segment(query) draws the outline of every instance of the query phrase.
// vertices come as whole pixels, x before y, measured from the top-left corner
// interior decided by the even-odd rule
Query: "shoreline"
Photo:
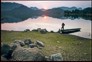
[[[72,35],[83,38],[92,40],[92,36],[91,38],[80,36],[72,34],[70,34],[68,35]]]
[[[74,36],[86,39],[92,40],[92,36],[91,38],[79,36],[74,34],[69,33],[71,34],[65,34],[67,35]],[[4,31],[15,32],[23,32],[25,31],[20,31],[8,30],[2,30],[0,31]],[[32,32],[34,31],[30,31],[28,32]],[[56,33],[58,32],[53,32]],[[48,33],[50,33],[49,31]]]

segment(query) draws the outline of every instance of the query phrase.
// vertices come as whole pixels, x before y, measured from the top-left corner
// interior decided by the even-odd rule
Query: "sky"
[[[44,8],[42,9],[48,9],[56,7],[63,7],[61,6],[69,7],[73,7],[74,6],[79,8],[80,6],[82,8],[91,7],[91,1],[1,1],[4,2],[14,2],[19,3],[25,5],[29,7],[36,7],[40,9]]]

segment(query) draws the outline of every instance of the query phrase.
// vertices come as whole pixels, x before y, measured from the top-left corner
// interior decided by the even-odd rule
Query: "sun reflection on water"
[[[45,19],[47,19],[47,16],[42,17]]]

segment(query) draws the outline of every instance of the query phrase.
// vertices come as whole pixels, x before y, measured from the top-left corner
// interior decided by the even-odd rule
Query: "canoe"
[[[67,29],[61,30],[62,35],[63,34],[67,34],[77,32],[79,32],[81,28],[74,28],[72,29]]]

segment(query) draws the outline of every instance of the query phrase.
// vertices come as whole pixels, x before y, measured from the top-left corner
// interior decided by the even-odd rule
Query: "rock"
[[[12,48],[11,51],[10,49],[8,53],[3,56],[8,59],[8,60],[12,58],[11,56],[13,52]]]
[[[42,34],[48,33],[47,32],[47,30],[45,29],[38,28],[37,31],[41,33]]]
[[[60,41],[57,41],[57,43],[60,43]]]
[[[45,56],[45,61],[50,61],[50,58],[47,56]]]
[[[12,50],[15,50],[17,47],[16,43],[15,45],[14,43],[11,47]]]
[[[47,30],[46,29],[42,29],[41,28],[40,33],[43,34],[47,33]]]
[[[19,44],[19,41],[21,40],[14,40],[14,43]]]
[[[22,41],[19,41],[20,45],[20,46],[24,46],[26,44]]]
[[[10,47],[8,44],[3,44],[1,47],[1,55],[6,54],[8,53],[11,48]]]
[[[57,47],[60,49],[61,49],[61,46]]]
[[[3,42],[1,42],[1,46],[3,46]]]
[[[21,47],[19,43],[11,43],[10,46],[13,51],[18,47]]]
[[[12,58],[17,61],[44,61],[44,59],[45,59],[43,54],[39,51],[39,49],[35,47],[36,48],[26,48],[20,47],[15,50],[14,51],[12,55]]]
[[[63,57],[62,57],[61,53],[55,53],[57,54],[53,54],[50,56],[50,60],[53,61],[63,61]]]
[[[25,29],[24,32],[30,32],[30,29]]]
[[[20,40],[15,40],[14,43],[21,45],[19,46],[24,46],[25,45],[24,41]]]
[[[32,48],[36,47],[36,45],[34,44],[29,44],[29,47]]]
[[[7,44],[3,44],[1,47],[1,55],[7,59],[10,59],[13,51],[9,45]]]
[[[40,41],[37,40],[36,43],[38,45],[41,47],[44,47],[44,43]]]
[[[5,57],[1,56],[1,61],[8,61]]]
[[[27,45],[31,44],[33,42],[29,39],[25,39],[27,40],[24,40],[24,43]]]

